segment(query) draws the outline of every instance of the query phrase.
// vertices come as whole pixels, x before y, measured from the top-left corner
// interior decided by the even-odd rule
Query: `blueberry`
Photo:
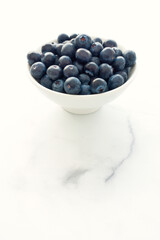
[[[128,79],[128,76],[126,72],[127,71],[122,70],[124,71],[117,72],[115,73],[121,75],[123,78],[125,83]]]
[[[62,75],[62,69],[57,65],[54,65],[50,66],[47,70],[47,74],[51,80],[55,81],[55,80],[59,79]]]
[[[46,66],[47,67],[48,67],[54,64],[56,58],[54,54],[51,52],[47,52],[43,54],[42,55],[41,60]]]
[[[107,83],[104,79],[100,78],[98,78],[94,79],[91,83],[91,92],[94,94],[102,93],[108,91],[108,88]]]
[[[30,69],[31,74],[36,80],[40,80],[45,74],[46,70],[46,66],[41,62],[37,62],[33,64]]]
[[[54,65],[59,65],[59,56],[57,55],[55,55],[55,61]]]
[[[78,69],[80,74],[81,73],[83,72],[83,65],[77,61],[74,61],[73,63]]]
[[[75,47],[76,49],[75,42],[75,38],[71,39],[70,41]]]
[[[87,74],[81,73],[83,74],[80,74],[78,78],[79,78],[79,79],[83,85],[86,84],[88,84],[90,82],[90,78]]]
[[[82,35],[78,35],[75,39],[75,42],[76,48],[83,48],[90,49],[92,42],[91,38],[87,35],[83,34],[80,34]]]
[[[93,42],[91,46],[90,51],[91,52],[93,56],[99,56],[99,55],[103,48],[102,44],[98,42]]]
[[[124,57],[120,56],[119,56],[117,57],[116,57],[112,65],[115,71],[122,71],[125,67],[126,62]]]
[[[134,51],[129,51],[131,50],[127,51],[123,54],[123,55],[126,61],[126,67],[131,67],[135,64],[136,60],[136,55]]]
[[[99,74],[100,78],[102,78],[106,80],[113,74],[113,69],[109,64],[105,63],[104,63],[100,65],[99,68]]]
[[[118,48],[117,47],[113,47],[113,49],[115,52],[116,58],[118,56],[122,56],[122,51]]]
[[[64,92],[64,81],[60,79],[56,80],[52,83],[52,90],[59,92]]]
[[[81,90],[80,94],[83,95],[87,95],[91,94],[91,89],[90,85],[84,85],[86,84],[82,85],[81,86]]]
[[[59,65],[62,69],[63,68],[68,65],[72,64],[72,61],[70,57],[68,56],[61,56],[59,59]]]
[[[27,54],[27,57],[29,65],[31,66],[33,63],[41,61],[41,54],[39,53],[33,52],[31,52]]]
[[[56,53],[59,55],[57,56],[61,56],[61,50],[63,46],[63,45],[64,44],[60,43],[56,45]]]
[[[47,76],[49,75],[45,75],[41,78],[40,83],[41,85],[49,89],[53,88],[52,87],[52,82],[53,84],[52,80]]]
[[[57,39],[58,43],[63,43],[65,41],[70,39],[68,35],[63,33],[59,35]]]
[[[81,63],[86,63],[90,61],[92,56],[90,51],[86,49],[82,48],[80,48],[76,51],[76,55],[75,55],[77,60]]]
[[[115,89],[116,88],[120,86],[124,83],[124,78],[119,74],[114,74],[116,75],[112,75],[109,79],[108,82],[108,86],[109,90]]]
[[[98,42],[102,44],[102,39],[100,38],[94,38],[93,40],[94,42]]]
[[[95,62],[98,66],[101,64],[99,57],[92,57],[91,60],[91,62]]]
[[[75,38],[79,35],[77,34],[74,34],[70,35],[70,40]]]
[[[113,47],[117,47],[117,43],[113,40],[108,40],[104,42],[103,45],[104,48],[108,47],[113,48]]]
[[[68,77],[64,83],[64,89],[66,93],[71,94],[79,94],[81,90],[81,83],[79,79],[75,77],[69,77],[69,79]]]
[[[114,61],[115,57],[115,53],[113,49],[109,47],[107,47],[103,49],[100,53],[100,59],[103,63],[107,63],[110,64]]]
[[[73,77],[74,77],[78,76],[79,72],[77,67],[74,65],[68,65],[63,69],[63,73],[66,78]]]
[[[94,77],[92,76],[97,76],[99,71],[99,68],[97,64],[93,62],[90,62],[86,64],[84,68],[86,74],[89,74],[87,75]]]
[[[41,49],[42,53],[49,52],[56,53],[56,44],[53,44],[50,43],[43,45]]]
[[[69,58],[73,58],[75,54],[75,48],[73,44],[71,43],[68,43],[64,44],[61,50],[61,55],[65,55],[71,57]]]

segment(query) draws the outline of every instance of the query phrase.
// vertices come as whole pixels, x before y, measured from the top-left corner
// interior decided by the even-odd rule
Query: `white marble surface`
[[[136,13],[136,18],[130,18],[130,8],[127,1],[117,2],[117,8],[112,2],[108,2],[118,16],[122,2],[125,7],[120,19],[121,29],[117,28],[117,20],[113,21],[107,28],[107,34],[124,45],[130,43],[129,47],[137,52],[138,60],[138,74],[135,80],[123,95],[94,114],[80,116],[69,114],[39,93],[29,80],[26,73],[26,61],[25,57],[28,50],[33,49],[51,38],[55,38],[48,23],[56,20],[59,14],[48,7],[45,13],[43,3],[30,1],[23,5],[20,1],[16,0],[13,5],[10,1],[10,9],[5,2],[7,16],[13,17],[12,22],[5,20],[5,29],[11,29],[3,34],[5,38],[1,45],[3,47],[1,55],[3,70],[1,74],[0,103],[1,108],[0,129],[0,240],[88,240],[145,240],[160,239],[160,116],[159,104],[160,100],[159,55],[152,48],[158,45],[160,40],[157,33],[159,18],[158,1],[145,2],[145,12],[143,2],[135,1],[132,7],[132,13]],[[95,25],[82,19],[75,22],[79,32],[90,32],[91,35],[95,34]],[[112,11],[106,16],[105,7],[99,17],[103,23],[113,17]],[[64,31],[64,21],[59,21],[59,25],[55,25],[54,32],[57,34]],[[70,23],[78,13],[72,11],[72,17],[67,14],[66,23]],[[97,28],[97,35],[104,37],[106,33],[103,28]],[[65,32],[73,32],[73,23],[65,26]],[[8,48],[14,58],[8,66]],[[68,1],[66,1],[61,13],[65,15]],[[97,4],[92,8],[92,13],[97,12]],[[56,2],[56,8],[60,9],[61,2]],[[21,11],[14,9],[15,2]],[[92,18],[93,23],[97,24],[97,18]],[[39,22],[33,24],[38,15]],[[50,7],[52,3],[47,0],[46,2]],[[83,10],[83,6],[79,6],[79,11]],[[133,30],[126,33],[127,28]],[[45,35],[41,30],[45,28]],[[39,12],[36,11],[38,3]],[[23,29],[19,23],[23,24]]]

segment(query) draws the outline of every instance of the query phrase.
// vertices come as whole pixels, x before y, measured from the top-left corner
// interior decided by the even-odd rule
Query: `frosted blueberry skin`
[[[115,55],[116,57],[121,56],[123,55],[121,50],[119,48],[115,47],[111,48],[115,51]]]
[[[115,60],[116,54],[115,56],[115,51],[111,48],[109,47],[107,47],[103,49],[100,53],[100,59],[102,63],[104,63],[113,64],[111,63]]]
[[[114,48],[112,47],[117,47],[117,43],[113,40],[106,40],[108,41],[104,41],[103,44],[104,49],[105,47],[109,47]]]
[[[126,72],[127,71],[122,70],[124,71],[117,72],[115,73],[121,75],[123,77],[124,81],[124,83],[128,80],[128,76]]]
[[[50,66],[47,70],[47,74],[51,80],[55,81],[55,80],[59,79],[62,75],[62,69],[57,65],[54,65]]]
[[[55,63],[55,59],[56,59],[55,55],[51,52],[47,52],[43,54],[42,53],[41,62],[44,63],[47,68]]]
[[[76,48],[81,48],[90,49],[92,42],[91,38],[87,35],[85,34],[80,34],[82,35],[78,35],[75,39],[75,44]]]
[[[90,48],[90,52],[92,53],[92,56],[99,56],[99,55],[103,48],[102,44],[98,42],[93,42]]]
[[[95,77],[98,75],[99,71],[99,67],[96,63],[92,62],[90,62],[86,64],[84,68],[85,73],[92,77],[96,76]]]
[[[53,81],[47,76],[49,75],[45,75],[41,78],[40,83],[41,85],[49,89],[52,89],[52,85]]]
[[[41,49],[42,54],[43,53],[47,52],[51,52],[55,54],[56,52],[56,44],[46,43],[48,44],[43,45]]]
[[[126,61],[124,57],[120,56],[119,56],[117,57],[116,57],[112,65],[115,71],[122,71],[125,67]]]
[[[94,42],[98,42],[102,44],[102,39],[97,37],[98,38],[94,38],[93,40]]]
[[[57,79],[59,80],[55,80],[52,84],[51,86],[52,90],[63,93],[64,91],[64,81],[61,79]]]
[[[134,51],[129,50],[127,51],[123,54],[123,55],[126,61],[126,67],[131,67],[135,64],[136,60],[136,55]]]
[[[68,35],[64,33],[63,33],[59,35],[57,39],[58,44],[59,43],[63,43],[65,41],[70,39]]]
[[[78,77],[82,84],[84,85],[85,84],[89,84],[90,80],[90,78],[87,74],[83,73],[78,76]]]
[[[60,58],[61,54],[61,50],[63,46],[63,45],[64,44],[60,43],[56,45],[56,53]]]
[[[39,80],[45,75],[46,71],[46,66],[41,62],[37,62],[33,64],[30,69],[30,72],[33,78],[36,78],[34,79]]]
[[[98,78],[94,79],[91,83],[91,91],[93,94],[97,94],[102,93],[108,91],[108,88],[107,83],[104,79],[100,78]]]
[[[63,70],[63,75],[67,78],[71,77],[75,77],[78,76],[79,72],[77,67],[74,65],[67,65]]]
[[[64,83],[64,89],[66,93],[71,94],[79,94],[81,90],[81,83],[79,79],[75,77],[69,77],[69,79],[68,77]]]
[[[99,57],[94,57],[94,55],[91,59],[91,62],[95,62],[98,66],[101,64]]]
[[[71,59],[75,56],[75,52],[76,50],[73,44],[71,43],[67,43],[63,45],[61,49],[61,55],[65,55],[70,57]]]
[[[79,63],[77,60],[73,62],[73,66],[74,64],[78,69],[79,73],[82,73],[84,68],[83,64]]]
[[[70,36],[70,40],[71,40],[77,37],[79,35],[77,34],[73,34],[71,35]]]
[[[61,56],[59,59],[59,65],[62,69],[63,68],[68,65],[72,64],[72,61],[70,57],[68,56]]]
[[[31,52],[27,54],[27,56],[28,62],[30,66],[36,62],[42,61],[41,60],[41,54],[36,52]]]
[[[81,90],[80,95],[90,95],[91,93],[91,89],[90,85],[83,84],[85,85],[81,85]]]
[[[124,78],[119,74],[114,74],[116,75],[112,75],[109,79],[108,82],[108,86],[109,90],[112,90],[116,88],[121,86],[121,84],[122,86],[124,82]]]
[[[110,64],[104,63],[100,65],[99,68],[99,74],[100,78],[104,78],[102,79],[107,80],[112,74],[113,76],[113,70],[112,66],[108,65]]]
[[[83,64],[90,62],[92,55],[90,51],[86,49],[82,48],[79,48],[76,52],[75,57],[76,55],[76,59],[79,60],[77,61]]]

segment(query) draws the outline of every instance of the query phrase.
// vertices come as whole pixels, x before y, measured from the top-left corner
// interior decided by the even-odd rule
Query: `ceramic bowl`
[[[54,102],[59,105],[65,110],[71,113],[78,114],[88,114],[96,111],[102,107],[103,105],[108,103],[115,99],[123,93],[131,83],[134,79],[136,74],[136,68],[137,70],[136,63],[135,65],[131,70],[128,81],[121,86],[113,90],[98,94],[86,95],[74,95],[62,93],[57,92],[46,88],[39,84],[31,75],[29,69],[29,65],[28,68],[28,74],[31,80],[31,81],[37,88],[41,93]],[[124,51],[125,49],[124,47],[120,46],[119,47],[120,49]]]

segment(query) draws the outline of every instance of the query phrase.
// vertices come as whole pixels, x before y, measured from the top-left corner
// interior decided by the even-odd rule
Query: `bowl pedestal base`
[[[64,110],[70,113],[75,114],[89,114],[97,111],[102,107],[94,108],[90,108],[89,109],[83,108],[85,109],[81,108],[77,109],[79,108],[71,108],[63,107]]]

